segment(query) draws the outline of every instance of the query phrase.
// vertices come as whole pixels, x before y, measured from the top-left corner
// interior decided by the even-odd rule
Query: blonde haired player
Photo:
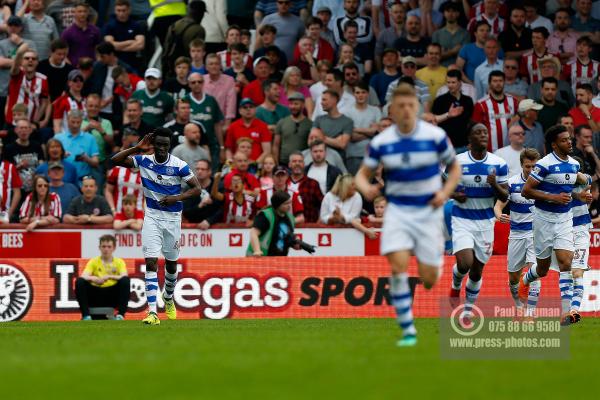
[[[509,196],[507,201],[497,200],[493,210],[497,220],[502,223],[510,223],[510,229],[507,259],[510,292],[517,308],[521,309],[525,306],[521,301],[518,294],[519,280],[524,268],[530,268],[535,262],[535,254],[533,246],[533,210],[534,200],[527,199],[522,196],[521,191],[536,163],[541,157],[538,151],[533,148],[527,148],[520,153],[520,164],[523,172],[508,179],[508,190]],[[533,314],[538,300],[541,287],[541,281],[536,281],[530,285],[526,308],[528,316]],[[510,215],[505,214],[501,211],[509,204]]]
[[[368,200],[372,200],[379,195],[380,186],[369,183],[379,165],[383,164],[386,175],[385,193],[388,203],[385,211],[381,237],[381,253],[387,257],[391,267],[390,292],[398,323],[403,332],[403,337],[397,342],[398,346],[415,346],[417,340],[412,311],[412,299],[407,272],[411,254],[416,255],[419,273],[427,290],[437,282],[443,262],[444,241],[443,228],[443,206],[453,192],[461,176],[460,167],[455,161],[455,152],[444,130],[417,118],[419,103],[414,88],[407,84],[400,84],[392,96],[390,112],[395,124],[384,130],[370,142],[367,154],[356,176],[356,186]],[[439,164],[448,165],[448,179],[443,184]]]

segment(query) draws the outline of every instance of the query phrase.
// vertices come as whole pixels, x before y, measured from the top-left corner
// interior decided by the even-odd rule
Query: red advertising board
[[[369,318],[394,317],[393,308],[389,305],[388,266],[384,257],[324,257],[185,259],[180,260],[180,273],[174,297],[178,310],[178,318],[185,319],[260,318]],[[0,321],[22,320],[29,321],[73,320],[79,319],[78,307],[74,293],[74,282],[87,261],[83,259],[4,259],[0,260]],[[447,257],[441,280],[433,290],[425,290],[416,276],[414,265],[409,270],[414,296],[414,312],[417,317],[438,317],[440,301],[446,301],[451,279],[452,257]],[[481,297],[510,297],[507,285],[506,260],[505,256],[493,256],[484,271]],[[146,309],[143,274],[144,260],[126,259],[131,281],[131,294],[127,319],[141,319]],[[600,308],[600,270],[592,270],[585,273],[585,296],[581,310],[593,316]],[[556,273],[550,273],[543,281],[542,296],[559,296]],[[592,256],[589,261],[593,265],[599,265],[600,257]],[[161,272],[159,278],[161,288],[164,280]]]

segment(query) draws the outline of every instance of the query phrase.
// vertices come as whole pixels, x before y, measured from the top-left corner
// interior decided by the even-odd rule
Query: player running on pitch
[[[518,295],[519,281],[522,271],[525,267],[530,268],[535,262],[535,254],[533,246],[533,216],[532,209],[535,201],[523,197],[521,191],[529,175],[536,163],[541,158],[538,150],[531,148],[521,151],[520,158],[522,173],[509,178],[508,183],[509,198],[507,202],[497,200],[494,210],[497,219],[502,223],[510,223],[510,230],[507,259],[510,293],[518,309],[525,307],[527,316],[532,316],[538,301],[542,281],[535,281],[530,287],[526,305],[520,300]],[[510,204],[510,215],[502,213],[503,208]]]
[[[145,282],[149,311],[143,322],[150,325],[159,325],[160,321],[157,315],[158,267],[158,258],[161,253],[165,258],[165,281],[163,297],[165,304],[165,311],[169,319],[176,319],[176,308],[172,298],[178,274],[177,265],[179,254],[179,242],[181,234],[181,225],[182,201],[186,199],[200,194],[200,186],[194,174],[185,162],[169,153],[173,133],[168,128],[156,128],[151,135],[146,135],[140,143],[133,147],[122,151],[112,157],[112,161],[117,165],[132,168],[139,168],[142,179],[146,204],[142,234],[143,251],[146,263]],[[181,194],[181,182],[187,182],[192,188]],[[139,154],[147,151],[151,144],[154,148],[154,155]]]
[[[519,285],[519,295],[521,299],[525,298],[529,291],[529,285],[536,280],[547,275],[551,262],[551,254],[555,253],[559,269],[559,286],[561,297],[562,314],[561,323],[566,324],[578,322],[581,318],[579,312],[572,308],[571,302],[573,295],[573,276],[571,270],[574,249],[572,216],[571,207],[572,193],[575,185],[587,185],[590,179],[587,175],[579,173],[580,166],[578,162],[568,155],[572,149],[570,135],[566,127],[562,125],[555,125],[546,131],[546,141],[553,151],[538,162],[531,173],[522,190],[523,197],[535,200],[533,225],[534,245],[537,261],[522,278]]]
[[[505,161],[492,153],[486,152],[489,138],[488,131],[485,125],[478,123],[469,129],[468,138],[470,150],[457,156],[457,160],[462,170],[461,190],[453,194],[454,202],[452,213],[452,231],[453,251],[457,260],[453,270],[453,279],[450,294],[450,298],[452,305],[458,303],[463,278],[469,274],[465,289],[466,297],[464,308],[459,317],[460,323],[466,327],[471,327],[472,309],[478,296],[482,283],[482,273],[484,266],[492,255],[494,236],[494,226],[495,216],[493,208],[495,197],[505,202],[508,198],[507,181],[508,168]]]
[[[381,254],[386,255],[391,267],[390,291],[398,322],[403,332],[403,337],[397,342],[397,346],[414,346],[417,341],[412,311],[412,299],[407,274],[410,258],[413,252],[417,259],[419,272],[425,288],[431,288],[438,279],[443,262],[444,241],[443,230],[443,207],[460,178],[460,168],[455,161],[455,152],[444,131],[439,128],[417,118],[418,101],[414,88],[407,84],[400,84],[393,94],[390,112],[396,124],[386,129],[372,140],[362,166],[356,176],[356,186],[370,201],[379,195],[379,187],[370,183],[371,179],[380,163],[384,166],[386,177],[386,195],[388,202],[384,216],[381,244]],[[447,164],[449,172],[447,181],[442,184],[440,164]]]
[[[572,195],[571,209],[572,215],[573,230],[574,250],[571,268],[573,276],[573,295],[571,305],[572,310],[579,311],[583,297],[584,290],[583,277],[585,271],[589,269],[588,264],[590,241],[590,235],[589,231],[593,226],[588,208],[588,204],[592,202],[592,197],[589,185],[579,185],[574,188]],[[559,271],[558,263],[554,254],[552,256],[551,269],[555,271]],[[573,157],[581,166],[584,161],[577,157]],[[530,286],[537,282],[535,280]]]

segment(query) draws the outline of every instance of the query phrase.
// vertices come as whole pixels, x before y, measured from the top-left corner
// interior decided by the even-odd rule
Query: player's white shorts
[[[380,250],[382,255],[400,251],[411,250],[419,262],[430,266],[441,267],[443,263],[444,242],[443,229],[443,208],[434,209],[430,206],[422,208],[398,206],[390,203],[386,208],[382,229]]]
[[[162,220],[153,218],[146,215],[144,219],[142,230],[142,236],[143,254],[145,258],[158,258],[162,254],[166,260],[173,261],[177,261],[179,257],[181,230],[181,221]]]
[[[535,263],[536,261],[533,243],[533,237],[528,237],[524,238],[513,239],[509,238],[507,257],[508,272],[517,272],[521,270],[523,266],[529,263]]]
[[[533,222],[534,244],[535,254],[538,259],[546,259],[552,256],[553,251],[558,249],[563,250],[573,251],[574,249],[572,220],[558,223],[549,222],[539,218],[534,218]]]
[[[456,218],[452,218],[452,234],[453,254],[466,249],[473,249],[475,257],[482,263],[486,264],[491,257],[493,249],[494,233],[493,226],[488,230],[484,231],[474,230],[463,223]]]
[[[571,269],[577,269],[586,270],[590,269],[588,265],[589,255],[590,238],[590,234],[588,230],[580,231],[582,230],[577,230],[573,232],[574,244],[573,258],[572,260]],[[559,271],[558,263],[554,253],[552,253],[551,265],[551,269],[555,271]]]

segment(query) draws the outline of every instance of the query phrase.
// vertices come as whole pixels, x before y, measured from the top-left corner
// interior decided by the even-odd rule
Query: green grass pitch
[[[584,395],[595,397],[600,351],[600,319],[588,318],[571,329],[571,359],[567,361],[554,360],[534,361],[463,360],[453,361],[439,359],[438,319],[418,319],[420,341],[416,348],[396,348],[394,344],[399,332],[392,319],[370,319],[173,321],[163,320],[161,326],[143,326],[140,321],[101,321],[58,323],[0,323],[0,398],[5,399],[347,399],[449,399],[531,398],[544,400]]]

